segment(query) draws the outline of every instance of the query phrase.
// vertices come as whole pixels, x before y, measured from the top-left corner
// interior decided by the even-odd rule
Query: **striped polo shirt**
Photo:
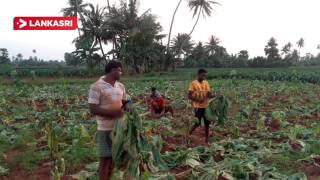
[[[100,106],[100,108],[108,110],[117,110],[122,108],[122,100],[125,98],[126,94],[124,85],[117,81],[115,82],[114,86],[113,86],[102,79],[106,76],[102,76],[101,78],[90,86],[88,101],[89,104],[96,104]],[[97,115],[95,117],[97,121],[98,129],[98,130],[105,131],[109,131],[113,129],[114,123],[116,119],[108,119],[108,118]]]

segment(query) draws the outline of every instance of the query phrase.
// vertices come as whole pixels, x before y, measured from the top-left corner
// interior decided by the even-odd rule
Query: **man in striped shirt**
[[[99,80],[92,84],[90,88],[88,102],[90,107],[90,111],[95,117],[97,121],[97,132],[96,137],[98,150],[99,162],[99,167],[98,171],[99,179],[103,180],[110,179],[112,170],[112,158],[111,154],[112,150],[111,132],[115,121],[123,119],[125,99],[126,94],[124,85],[119,82],[122,71],[122,66],[120,62],[116,61],[110,61],[105,68],[105,75],[99,78]]]

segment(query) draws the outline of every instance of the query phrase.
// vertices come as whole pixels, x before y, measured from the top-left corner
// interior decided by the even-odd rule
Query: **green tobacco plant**
[[[167,167],[160,155],[160,149],[161,141],[158,137],[154,137],[152,142],[149,142],[143,135],[142,123],[136,109],[133,105],[129,107],[129,112],[126,112],[125,115],[124,120],[117,120],[112,135],[113,144],[112,151],[112,157],[116,168],[125,167],[125,177],[139,178],[142,174],[139,170],[139,165],[146,165],[152,173],[156,173],[167,169]]]
[[[219,96],[209,102],[209,106],[208,107],[206,110],[206,118],[211,121],[217,119],[218,123],[220,124],[224,124],[227,119],[227,116],[229,103],[226,97],[222,95]]]

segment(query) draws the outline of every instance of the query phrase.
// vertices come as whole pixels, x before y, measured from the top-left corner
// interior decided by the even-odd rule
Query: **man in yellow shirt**
[[[206,143],[208,143],[209,133],[209,129],[210,121],[207,120],[205,116],[205,111],[208,106],[209,98],[213,98],[218,94],[214,93],[214,94],[210,92],[210,88],[209,84],[205,79],[207,72],[205,69],[199,69],[197,75],[197,79],[192,81],[189,86],[188,93],[188,98],[192,101],[192,105],[194,109],[195,117],[197,117],[199,121],[196,123],[194,125],[191,129],[189,133],[189,135],[191,135],[195,129],[201,125],[201,121],[203,118],[205,125],[205,132],[206,136],[205,139]]]

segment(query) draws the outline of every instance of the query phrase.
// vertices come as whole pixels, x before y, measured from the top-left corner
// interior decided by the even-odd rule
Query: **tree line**
[[[187,34],[180,34],[175,38],[173,40],[173,49],[180,47],[181,42],[183,41],[187,42],[182,49],[183,51],[179,53],[175,54],[175,57],[180,64],[180,66],[187,67],[213,67],[218,68],[222,67],[227,68],[243,68],[247,67],[256,68],[272,68],[279,67],[302,66],[315,66],[320,65],[320,45],[316,46],[319,51],[318,56],[315,56],[310,53],[303,55],[300,53],[305,44],[304,38],[300,38],[296,43],[296,45],[290,42],[286,44],[280,49],[277,40],[273,37],[271,37],[264,48],[265,56],[260,56],[249,58],[249,52],[246,50],[242,50],[235,54],[229,54],[226,49],[226,48],[221,45],[221,41],[217,37],[213,36],[210,37],[208,42],[205,43],[199,42],[195,44]]]
[[[303,48],[305,43],[303,38],[296,42],[296,46],[289,42],[279,49],[276,39],[271,37],[264,48],[265,56],[260,56],[249,58],[249,52],[246,50],[242,50],[235,54],[229,54],[224,46],[222,46],[220,39],[214,36],[210,37],[208,42],[202,43],[203,42],[194,43],[188,34],[179,34],[173,38],[173,39],[170,47],[176,66],[181,67],[193,68],[198,67],[229,68],[241,68],[250,67],[254,68],[273,67],[308,66],[320,66],[320,44],[317,48],[319,49],[319,53],[316,57],[308,52],[305,56],[300,55],[301,48]],[[65,61],[53,60],[47,61],[40,59],[36,56],[36,50],[31,50],[35,55],[25,59],[21,53],[20,53],[15,56],[9,57],[9,51],[5,48],[0,48],[0,64],[10,64],[16,67],[56,67],[71,66],[78,67],[87,65],[85,61],[75,55],[75,52],[71,53],[65,53]],[[145,69],[156,71],[161,71],[161,65],[165,59],[166,54],[163,51],[163,54],[159,53],[157,54],[162,58],[150,60],[149,62],[150,68],[146,67]],[[96,62],[104,64],[103,58],[98,54],[94,55],[98,57]],[[165,47],[163,45],[160,50],[165,51]],[[128,65],[130,65],[130,61],[124,62]],[[97,66],[100,64],[93,64],[93,66]],[[141,69],[135,70],[139,73]],[[146,62],[140,62],[145,65]],[[131,66],[134,68],[137,66]]]
[[[9,52],[8,49],[4,48],[0,48],[0,65],[4,65],[16,67],[31,67],[29,68],[36,67],[57,67],[66,66],[66,63],[62,60],[45,60],[37,57],[36,53],[38,52],[34,49],[32,50],[33,56],[25,57],[24,58],[23,54],[19,53],[15,56],[9,56]]]
[[[156,15],[152,14],[149,8],[146,12],[139,12],[137,0],[121,0],[118,5],[111,5],[108,0],[105,6],[94,5],[90,3],[84,3],[83,0],[68,0],[68,7],[62,8],[61,13],[65,16],[77,16],[79,22],[78,31],[78,36],[71,42],[75,45],[75,50],[64,54],[64,62],[54,61],[45,61],[32,56],[25,60],[21,53],[10,59],[6,48],[0,49],[0,64],[4,64],[9,63],[20,66],[32,65],[37,66],[56,65],[83,66],[87,66],[89,70],[94,72],[98,67],[105,64],[111,59],[119,59],[129,69],[136,73],[142,73],[154,71],[160,71],[173,70],[177,67],[230,67],[234,68],[241,67],[288,67],[294,65],[320,65],[320,55],[314,56],[311,54],[301,55],[300,51],[304,46],[305,43],[303,37],[296,43],[287,43],[280,49],[275,38],[271,37],[264,48],[265,56],[261,56],[250,58],[248,50],[242,50],[235,54],[228,53],[218,37],[212,35],[207,42],[193,42],[192,36],[201,17],[211,17],[215,5],[219,5],[219,3],[211,0],[188,0],[188,7],[191,11],[193,16],[196,20],[189,33],[181,33],[172,37],[172,29],[174,28],[175,16],[181,5],[182,0],[179,0],[173,13],[170,28],[168,33],[164,33],[161,25],[157,20]],[[320,44],[317,48],[320,50]]]
[[[65,54],[66,63],[75,65],[81,63],[86,64],[90,69],[94,69],[99,64],[104,63],[110,59],[118,59],[131,69],[136,73],[144,72],[168,70],[170,67],[175,68],[177,63],[175,60],[171,45],[171,35],[174,24],[175,15],[179,8],[182,0],[179,1],[173,15],[168,36],[168,42],[165,46],[163,41],[167,34],[162,33],[162,27],[155,15],[151,13],[150,9],[144,12],[139,12],[137,0],[128,0],[130,1],[121,0],[119,5],[111,5],[107,0],[107,5],[102,7],[88,3],[85,3],[81,0],[68,0],[68,7],[62,9],[64,16],[77,16],[79,20],[78,37],[74,39],[73,43],[75,44],[76,50],[73,52]],[[197,18],[195,23],[189,34],[189,36],[193,33],[201,15],[206,16],[211,16],[214,5],[219,3],[209,0],[188,0],[188,6],[193,13],[193,17]],[[105,52],[105,45],[109,45],[109,51]]]

